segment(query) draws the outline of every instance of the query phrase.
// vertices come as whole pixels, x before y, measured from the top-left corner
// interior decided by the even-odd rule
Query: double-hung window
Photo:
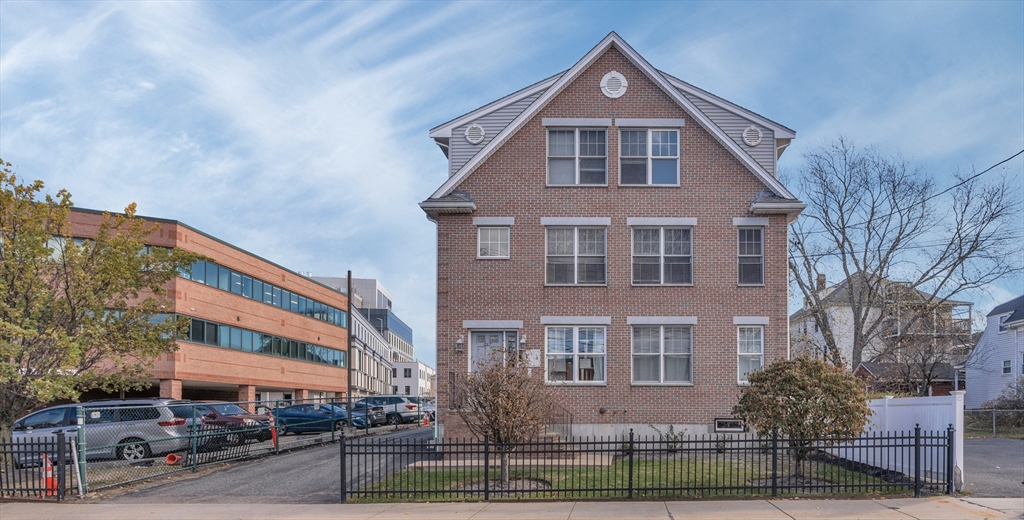
[[[478,229],[478,258],[485,259],[508,259],[510,256],[509,252],[510,246],[510,228],[503,226],[499,227],[481,226]]]
[[[633,326],[632,333],[632,378],[634,384],[692,384],[692,326],[669,326],[645,325],[643,326]]]
[[[738,285],[764,285],[763,228],[759,227],[739,227],[738,232]]]
[[[546,283],[550,285],[598,285],[606,283],[606,227],[547,227],[546,232]]]
[[[1003,360],[1002,373],[1005,374],[1011,374],[1012,372],[1012,367],[1011,360],[1005,360],[1004,362]]]
[[[749,382],[749,374],[754,371],[759,370],[763,365],[763,326],[742,326],[738,328],[738,381],[742,383]]]
[[[679,185],[679,130],[640,129],[621,130],[620,137],[620,185]]]
[[[549,129],[548,134],[548,185],[607,185],[607,131],[602,129]]]
[[[605,363],[606,349],[606,326],[548,326],[546,332],[546,381],[553,383],[606,383]]]
[[[692,283],[692,270],[691,229],[679,227],[654,227],[650,228],[633,228],[633,269],[632,280],[634,285],[684,285]]]

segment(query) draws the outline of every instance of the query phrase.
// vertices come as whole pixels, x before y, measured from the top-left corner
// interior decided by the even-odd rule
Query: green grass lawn
[[[635,460],[633,470],[633,497],[640,499],[669,498],[700,498],[749,496],[770,496],[770,465],[767,473],[763,461],[733,460],[697,461],[683,458]],[[620,460],[607,467],[566,468],[519,468],[510,470],[510,479],[529,479],[543,482],[547,488],[512,491],[495,490],[494,481],[499,478],[499,469],[491,469],[487,475],[492,481],[490,499],[565,499],[588,498],[622,499],[628,497],[629,481],[628,461]],[[384,492],[379,494],[361,494],[357,492],[349,497],[349,502],[434,501],[483,500],[483,468],[405,470],[394,474],[380,482],[364,487],[359,491]],[[810,481],[796,489],[782,489],[784,475],[779,475],[779,496],[826,494],[847,495],[887,495],[908,493],[907,487],[890,485],[879,479],[830,464],[815,464],[807,469],[805,475]],[[841,485],[826,488],[820,485]]]

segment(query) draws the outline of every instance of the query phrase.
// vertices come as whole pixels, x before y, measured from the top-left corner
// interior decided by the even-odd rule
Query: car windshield
[[[241,415],[247,415],[250,413],[242,408],[234,404],[228,403],[215,403],[206,405],[220,415],[228,416]]]

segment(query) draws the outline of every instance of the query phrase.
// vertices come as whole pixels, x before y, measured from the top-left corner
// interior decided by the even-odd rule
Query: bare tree
[[[807,165],[800,173],[801,196],[808,206],[790,232],[790,269],[795,290],[804,297],[804,309],[819,329],[824,357],[837,366],[857,366],[865,356],[865,348],[875,346],[883,353],[909,344],[892,337],[893,302],[911,293],[920,309],[937,309],[959,295],[1021,272],[1019,240],[1013,238],[1020,229],[1020,200],[1005,180],[982,185],[976,175],[958,178],[953,188],[939,191],[931,177],[900,156],[888,156],[874,150],[861,150],[842,138],[807,154]],[[838,297],[819,285],[820,276],[841,274],[846,283]],[[829,316],[837,304],[849,309],[847,330],[838,330]],[[900,326],[912,331],[918,320],[932,316],[930,312],[902,314]],[[852,351],[846,360],[837,336],[851,335]],[[900,296],[893,298],[891,279],[898,279]]]
[[[495,355],[477,365],[477,369],[462,381],[456,393],[457,412],[472,433],[481,438],[486,434],[500,454],[500,481],[503,487],[508,487],[510,455],[515,449],[515,444],[527,441],[537,436],[544,426],[552,408],[552,399],[550,391],[539,379],[531,377],[521,359],[514,355],[505,356]]]

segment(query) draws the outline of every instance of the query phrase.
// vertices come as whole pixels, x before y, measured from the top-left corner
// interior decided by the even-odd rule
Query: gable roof
[[[1004,323],[1012,323],[1020,320],[1024,320],[1024,295],[1023,295],[995,307],[986,317],[990,317],[1011,312],[1011,315],[1006,319]]]
[[[872,285],[867,281],[868,275],[862,272],[857,272],[852,274],[847,278],[840,282],[830,287],[830,292],[820,299],[823,306],[844,306],[849,305],[850,292],[855,285],[867,285],[869,289]],[[807,305],[790,315],[791,320],[799,319],[811,315],[811,309]],[[953,300],[945,300],[940,304],[954,307],[974,304],[970,302]],[[914,288],[914,295],[924,301],[930,300],[934,296]],[[882,283],[900,284],[889,280],[882,280]]]
[[[616,48],[708,132],[742,164],[775,194],[792,202],[798,202],[795,197],[785,186],[769,173],[690,101],[662,74],[633,49],[616,32],[611,32],[572,67],[558,76],[542,81],[554,80],[539,97],[510,123],[482,149],[451,176],[431,195],[430,199],[437,199],[448,195],[470,174],[485,161],[526,123],[611,47]],[[440,132],[442,127],[450,126],[458,119],[431,130]]]

